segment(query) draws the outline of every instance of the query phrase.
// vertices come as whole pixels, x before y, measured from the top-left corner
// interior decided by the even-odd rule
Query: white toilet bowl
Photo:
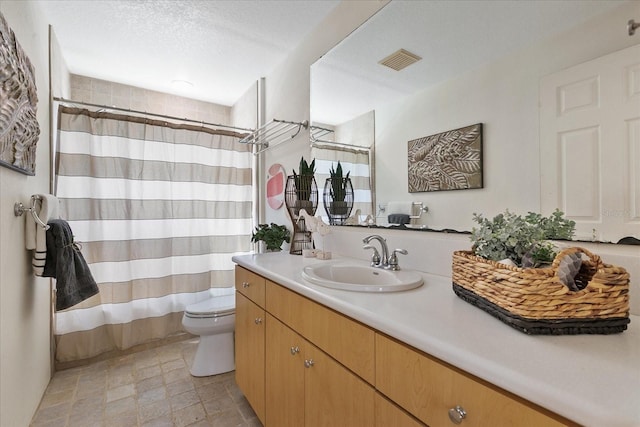
[[[225,295],[215,296],[206,300],[186,307],[182,320],[182,325],[187,332],[201,336],[190,371],[192,375],[197,377],[215,375],[235,370],[234,357],[235,300],[235,293]],[[231,293],[234,288],[230,288]]]

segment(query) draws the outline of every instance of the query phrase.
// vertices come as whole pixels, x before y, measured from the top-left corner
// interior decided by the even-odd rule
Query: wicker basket
[[[625,331],[629,322],[629,275],[624,268],[604,264],[600,258],[583,248],[574,247],[563,250],[556,257],[550,268],[522,268],[512,267],[476,256],[472,251],[455,251],[453,257],[453,290],[461,298],[487,312],[513,327],[528,334],[560,335],[577,334],[610,334]],[[578,252],[584,253],[582,265],[575,279],[581,290],[572,292],[561,282],[556,273],[561,259],[565,256]]]

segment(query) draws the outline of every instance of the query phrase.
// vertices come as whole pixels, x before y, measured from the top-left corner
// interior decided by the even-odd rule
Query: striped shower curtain
[[[344,175],[349,171],[354,191],[354,204],[351,215],[355,215],[356,211],[360,208],[360,221],[368,215],[374,216],[373,205],[371,160],[372,155],[370,149],[354,147],[344,147],[327,143],[317,143],[313,145],[312,156],[316,161],[316,179],[319,193],[317,215],[321,215],[325,221],[329,222],[327,214],[325,210],[322,196],[326,179],[330,177],[330,168],[337,168],[337,161],[341,163]]]
[[[99,287],[99,294],[67,310],[57,312],[55,318],[56,362],[66,362],[89,358],[114,350],[121,350],[156,339],[165,338],[182,331],[181,318],[185,306],[220,292],[217,288],[234,286],[232,255],[249,252],[252,210],[251,171],[252,156],[248,147],[237,142],[240,135],[235,133],[109,113],[95,113],[87,110],[60,106],[59,110],[56,168],[56,194],[60,201],[60,216],[68,221]]]

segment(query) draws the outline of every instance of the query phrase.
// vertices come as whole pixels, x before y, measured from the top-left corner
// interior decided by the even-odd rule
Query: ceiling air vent
[[[393,53],[382,60],[378,62],[383,65],[393,69],[399,71],[416,62],[422,59],[422,58],[404,49],[400,49]]]

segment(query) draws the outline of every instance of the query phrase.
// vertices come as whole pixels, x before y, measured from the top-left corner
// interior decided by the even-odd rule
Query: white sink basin
[[[302,277],[312,283],[330,288],[360,292],[391,292],[408,290],[422,286],[423,282],[422,275],[418,272],[407,270],[392,271],[372,267],[363,262],[340,260],[333,260],[303,267]]]

